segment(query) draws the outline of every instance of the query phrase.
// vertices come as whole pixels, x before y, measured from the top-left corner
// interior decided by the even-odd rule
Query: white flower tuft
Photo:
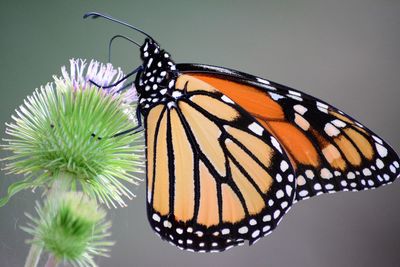
[[[54,77],[55,81],[57,85],[63,85],[63,87],[70,86],[76,89],[84,90],[95,86],[91,81],[101,86],[108,86],[117,82],[123,78],[124,74],[120,68],[115,69],[111,63],[104,64],[92,59],[87,67],[86,59],[70,59],[70,68],[69,73],[65,65],[61,69],[62,73],[62,77]],[[117,85],[109,88],[101,88],[106,94],[121,95],[125,104],[130,104],[137,101],[138,98],[135,87],[133,84],[124,89],[125,80]]]

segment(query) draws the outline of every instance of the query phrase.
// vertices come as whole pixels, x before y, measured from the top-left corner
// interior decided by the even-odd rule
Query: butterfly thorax
[[[159,45],[154,41],[147,38],[141,49],[141,58],[143,61],[143,69],[138,72],[135,83],[137,91],[139,95],[139,105],[143,114],[147,112],[150,108],[159,103],[168,101],[171,97],[177,75],[176,66],[168,53],[160,49]]]

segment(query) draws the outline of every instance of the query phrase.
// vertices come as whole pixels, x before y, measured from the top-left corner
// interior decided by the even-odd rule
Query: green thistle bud
[[[142,134],[126,135],[113,137],[115,134],[135,126],[134,114],[136,97],[134,86],[119,93],[123,83],[108,89],[100,89],[93,85],[90,80],[102,85],[112,84],[123,76],[121,69],[115,70],[110,64],[104,65],[97,62],[91,61],[85,74],[86,64],[84,60],[71,60],[70,73],[62,68],[63,77],[54,77],[55,85],[50,83],[36,90],[33,95],[27,98],[12,117],[13,122],[8,124],[6,132],[9,136],[5,141],[4,149],[12,152],[6,159],[7,163],[5,169],[10,173],[26,175],[26,179],[13,184],[8,188],[8,196],[0,201],[0,206],[4,205],[12,195],[21,190],[31,187],[50,186],[61,173],[66,174],[70,177],[72,189],[78,184],[84,192],[108,205],[116,203],[125,207],[123,196],[130,198],[135,195],[123,184],[123,181],[136,184],[140,180],[136,176],[137,172],[142,172]]]
[[[98,207],[95,201],[91,200],[81,192],[68,192],[55,197],[49,197],[42,208],[38,203],[36,209],[38,217],[36,218],[26,213],[31,222],[27,227],[22,227],[23,230],[33,236],[31,243],[43,248],[54,256],[57,262],[63,261],[67,261],[71,263],[75,266],[96,266],[93,257],[98,255],[103,256],[108,256],[109,247],[113,245],[113,242],[104,240],[110,236],[109,230],[111,223],[105,220],[106,213]]]

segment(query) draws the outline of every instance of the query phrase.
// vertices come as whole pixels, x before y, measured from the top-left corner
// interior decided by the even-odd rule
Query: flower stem
[[[32,244],[27,257],[24,267],[36,267],[39,261],[42,250],[42,247]]]
[[[45,267],[57,267],[58,263],[57,259],[56,258],[53,254],[49,254],[48,260],[47,261]]]
[[[70,190],[71,185],[71,181],[75,178],[74,175],[64,172],[60,172],[58,175],[54,176],[54,180],[51,187],[47,192],[47,198],[50,199],[52,198],[57,199],[61,194]]]
[[[55,200],[64,192],[68,191],[70,189],[71,181],[73,175],[66,173],[60,172],[58,175],[54,176],[54,181],[50,189],[48,190],[46,195],[48,199],[52,198]],[[35,244],[32,244],[27,257],[24,267],[36,267],[39,261],[42,251],[42,247]],[[47,262],[45,267],[56,267],[58,263],[57,262],[53,255],[50,254]],[[48,265],[51,263],[52,265]]]

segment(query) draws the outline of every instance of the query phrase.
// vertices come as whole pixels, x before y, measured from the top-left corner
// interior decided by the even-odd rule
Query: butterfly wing
[[[253,116],[263,127],[277,139],[289,156],[296,175],[297,190],[296,199],[300,200],[324,193],[329,193],[339,191],[355,191],[373,188],[393,182],[399,175],[399,157],[388,144],[367,128],[341,111],[316,98],[285,86],[250,75],[229,69],[205,65],[187,64],[178,64],[178,69],[188,78],[197,78],[215,88]]]
[[[288,158],[276,139],[267,132],[259,122],[226,96],[208,84],[196,78],[183,76],[177,78],[174,95],[177,100],[166,103],[156,104],[145,116],[147,156],[147,203],[149,220],[152,227],[160,237],[181,248],[193,251],[221,251],[233,246],[243,244],[246,239],[252,244],[261,237],[270,233],[276,226],[292,204],[295,194],[295,181],[292,168]]]

